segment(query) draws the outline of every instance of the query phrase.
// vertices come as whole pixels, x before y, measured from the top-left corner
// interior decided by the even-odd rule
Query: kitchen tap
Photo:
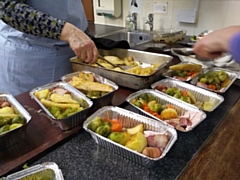
[[[134,31],[137,31],[137,13],[135,12],[133,13],[132,14],[132,18],[131,16],[130,22],[132,22],[134,27]]]
[[[145,21],[145,24],[149,24],[150,28],[150,31],[153,31],[153,20],[154,16],[151,12],[148,16],[148,20]]]

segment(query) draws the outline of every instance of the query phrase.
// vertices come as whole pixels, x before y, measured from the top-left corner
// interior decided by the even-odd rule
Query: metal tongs
[[[214,59],[202,58],[198,56],[193,52],[193,48],[171,48],[172,55],[173,54],[179,56],[188,56],[195,55],[195,59],[202,62],[206,62],[205,63],[213,60]],[[219,52],[215,52],[214,54],[220,55],[223,53]]]
[[[112,63],[108,60],[103,57],[104,56],[98,55],[99,58],[113,66],[114,68],[118,68],[117,67],[123,70],[125,69],[123,68],[122,67]],[[100,64],[99,62],[98,65]]]

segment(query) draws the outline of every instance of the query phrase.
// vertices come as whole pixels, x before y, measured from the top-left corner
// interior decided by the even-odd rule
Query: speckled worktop
[[[223,95],[225,100],[217,109],[212,112],[207,114],[207,118],[193,130],[185,133],[181,132],[178,132],[178,139],[167,155],[160,161],[158,166],[154,168],[148,169],[132,162],[113,152],[108,150],[101,146],[97,145],[90,135],[83,130],[75,134],[69,139],[67,139],[50,148],[27,162],[29,166],[31,166],[45,162],[55,162],[62,171],[63,175],[66,180],[96,180],[101,179],[108,180],[158,180],[167,179],[165,180],[177,179],[180,174],[184,170],[207,139],[224,118],[228,112],[238,100],[240,95],[239,86],[233,84],[230,89]],[[126,103],[119,106],[128,109]],[[96,26],[95,33],[102,33],[96,30],[99,26]],[[101,29],[107,29],[101,25],[100,25]],[[110,26],[107,30],[111,30]]]

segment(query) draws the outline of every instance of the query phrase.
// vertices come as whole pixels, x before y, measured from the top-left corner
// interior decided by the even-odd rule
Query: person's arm
[[[26,0],[4,0],[0,1],[0,19],[5,22],[5,23],[18,30],[27,34],[49,38],[54,39],[59,39],[62,29],[65,23],[65,21],[55,18],[49,15],[35,9],[25,4]]]
[[[98,51],[94,43],[84,32],[73,25],[62,20],[53,17],[47,14],[37,10],[25,4],[25,0],[4,0],[0,2],[0,17],[5,23],[22,32],[33,35],[38,36],[54,39],[58,39],[63,41],[67,41],[77,56],[89,63],[94,63],[97,59],[98,55]]]
[[[240,30],[239,33],[235,34],[231,39],[229,45],[229,51],[231,54],[233,58],[236,62],[240,63]]]
[[[240,26],[231,26],[218,30],[214,31],[211,33],[198,40],[194,46],[194,52],[199,56],[205,58],[215,58],[221,54],[215,52],[227,52],[229,51],[230,43],[231,38],[237,33],[240,32]]]

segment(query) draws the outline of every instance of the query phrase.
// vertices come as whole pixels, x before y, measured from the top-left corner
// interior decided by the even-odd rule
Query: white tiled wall
[[[148,30],[149,26],[144,23],[147,18],[149,13],[153,13],[154,8],[154,3],[167,3],[167,13],[154,13],[154,30],[166,28],[171,28],[186,29],[188,35],[195,35],[205,30],[213,30],[222,28],[227,26],[234,25],[240,25],[240,0],[199,0],[199,6],[198,11],[197,22],[193,24],[189,23],[180,23],[177,21],[177,17],[179,10],[193,9],[194,5],[194,0],[135,0],[138,1],[142,1],[142,13],[138,15],[138,29],[144,29]],[[121,17],[117,18],[106,18],[102,16],[97,16],[95,12],[95,24],[104,24],[125,27],[125,19],[130,9],[130,4],[131,0],[122,0],[122,13]]]

